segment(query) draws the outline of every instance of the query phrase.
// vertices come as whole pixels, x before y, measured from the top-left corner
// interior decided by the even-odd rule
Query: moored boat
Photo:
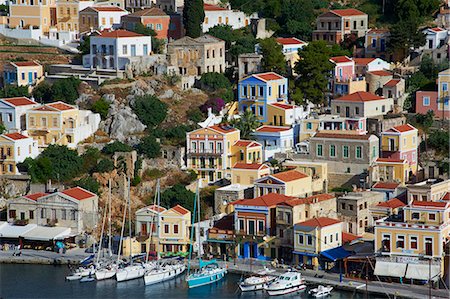
[[[305,291],[306,287],[304,279],[301,277],[301,273],[292,271],[293,272],[287,272],[281,275],[276,279],[272,282],[265,286],[264,288],[270,296],[282,295],[291,293],[296,292]]]
[[[263,290],[266,285],[276,279],[276,276],[264,275],[262,276],[252,276],[247,278],[243,281],[239,283],[239,287],[242,292]]]
[[[189,275],[186,279],[189,288],[193,288],[213,283],[218,281],[225,277],[226,273],[227,273],[227,269],[221,267],[217,264],[216,260],[206,261],[202,261],[200,258],[200,265],[199,263],[200,268],[198,272],[193,273]]]
[[[333,289],[333,287],[331,286],[327,286],[319,285],[318,287],[310,290],[309,293],[310,294],[315,297],[324,297],[330,295],[330,294]]]
[[[185,271],[186,267],[184,263],[180,262],[179,263],[171,264],[166,264],[160,267],[157,267],[151,270],[146,272],[144,276],[145,285],[150,285],[166,281],[174,278],[181,274]]]

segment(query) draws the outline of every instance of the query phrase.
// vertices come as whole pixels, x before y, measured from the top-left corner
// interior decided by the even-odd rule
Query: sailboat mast
[[[102,226],[100,240],[99,247],[98,247],[97,264],[98,264],[100,259],[100,255],[101,253],[103,240],[104,228],[106,220],[106,216],[107,208],[105,204],[105,208],[103,217],[102,222]]]
[[[132,259],[132,242],[131,237],[132,233],[131,222],[131,194],[130,188],[131,190],[130,182],[130,178],[128,176],[128,202],[129,220],[129,236],[130,254],[130,263]]]
[[[160,234],[159,236],[160,228],[160,190],[160,179],[158,179],[157,182],[157,205],[158,209],[157,214],[157,225],[158,241],[158,245],[156,249],[156,258],[158,261],[159,257],[159,247],[161,246],[160,239]]]
[[[199,181],[197,181],[196,196],[195,194],[194,202],[193,207],[194,205],[194,210],[192,214],[192,220],[190,238],[189,256],[188,265],[188,271],[187,275],[189,276],[190,272],[190,268],[192,256],[193,245],[194,229],[194,225],[195,221],[197,204],[197,200],[199,193]]]
[[[111,191],[111,178],[110,178],[108,183],[109,185],[108,203],[109,205],[108,210],[109,208],[109,215],[108,219],[109,223],[109,242],[108,246],[109,250],[109,255],[111,258],[112,254],[112,230],[111,215],[112,209],[111,204],[112,206]]]
[[[119,248],[117,261],[119,264],[120,259],[121,249],[122,249],[123,239],[125,224],[126,218],[127,206],[127,202],[125,199],[124,210],[124,211],[122,223],[121,233],[119,245]],[[131,251],[131,248],[130,249]],[[123,254],[123,251],[122,252]]]
[[[200,200],[200,194],[198,194],[197,201],[197,210],[198,214],[197,216],[198,218],[197,223],[198,221],[197,235],[198,253],[197,252],[199,258],[200,257],[202,256],[202,246],[200,238],[201,236],[200,230],[201,228],[201,218],[200,207],[201,209]]]

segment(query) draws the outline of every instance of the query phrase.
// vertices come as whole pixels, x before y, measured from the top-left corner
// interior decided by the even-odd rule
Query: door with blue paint
[[[33,74],[34,73],[30,72],[28,74],[28,82],[30,86],[33,82]]]

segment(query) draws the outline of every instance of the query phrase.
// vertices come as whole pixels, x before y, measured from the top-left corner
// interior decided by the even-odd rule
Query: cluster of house
[[[18,97],[14,98],[6,98],[0,99],[0,119],[6,131],[0,136],[0,174],[5,175],[11,175],[20,174],[17,164],[21,163],[27,158],[34,158],[38,156],[41,151],[51,144],[61,145],[65,145],[70,148],[76,148],[77,144],[90,136],[97,130],[100,123],[100,115],[87,110],[81,110],[76,106],[67,104],[63,102],[56,102],[45,104],[38,104],[32,99],[24,97]]]

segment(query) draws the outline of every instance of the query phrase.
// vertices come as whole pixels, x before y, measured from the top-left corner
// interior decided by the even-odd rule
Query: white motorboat
[[[333,287],[331,286],[327,286],[319,285],[318,287],[310,290],[309,293],[310,294],[315,297],[324,297],[330,295],[330,294],[333,289]]]
[[[96,270],[94,266],[90,266],[89,268],[80,267],[75,270],[71,275],[67,276],[66,277],[67,280],[77,280],[83,278],[81,277],[86,277],[92,275],[94,275]],[[78,277],[80,278],[77,278]]]
[[[289,293],[304,291],[306,287],[304,279],[301,277],[301,273],[292,271],[293,272],[287,272],[283,274],[276,279],[272,282],[266,285],[264,288],[268,293],[271,296],[288,294]]]
[[[79,280],[83,277],[79,274],[71,274],[73,275],[66,276],[66,280],[70,281]]]
[[[185,271],[186,267],[184,263],[180,262],[181,263],[171,264],[167,264],[163,265],[160,267],[155,268],[145,273],[144,277],[145,285],[150,285],[165,281],[172,279],[181,274]]]
[[[260,276],[262,275],[258,276],[252,276],[247,278],[239,284],[239,288],[240,288],[242,292],[263,290],[266,285],[271,282],[277,278],[276,276],[266,275]]]

